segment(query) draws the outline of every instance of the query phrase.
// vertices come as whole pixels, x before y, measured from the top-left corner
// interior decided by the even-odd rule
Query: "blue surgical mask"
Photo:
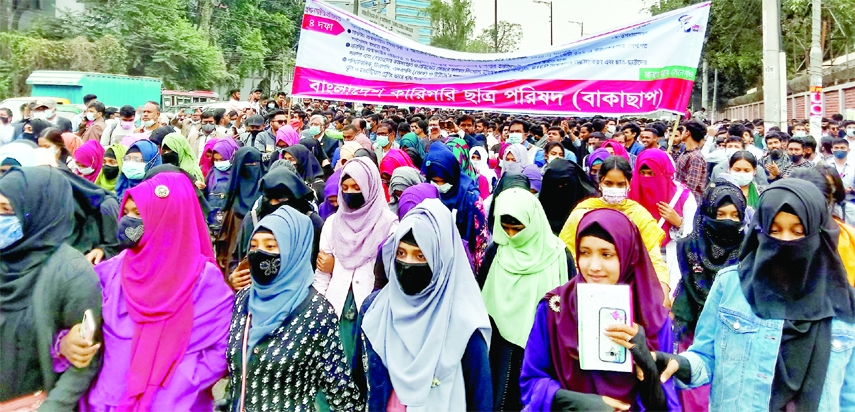
[[[131,161],[125,161],[122,166],[122,172],[128,179],[135,180],[140,180],[144,178],[145,174],[145,163],[141,162]]]
[[[23,232],[21,223],[16,215],[12,214],[13,215],[0,215],[0,250],[4,249],[15,243],[23,238]]]
[[[849,152],[841,150],[837,150],[832,152],[835,158],[839,159],[843,159],[847,158]]]
[[[312,136],[316,136],[321,133],[321,129],[319,126],[313,125],[314,126],[310,126],[308,130],[309,132]]]
[[[389,137],[388,135],[382,136],[384,135],[377,135],[376,138],[375,142],[378,146],[382,147],[386,147],[389,143]]]
[[[218,170],[222,171],[226,171],[230,168],[231,164],[228,160],[224,160],[220,161],[215,161],[214,163],[214,167]]]

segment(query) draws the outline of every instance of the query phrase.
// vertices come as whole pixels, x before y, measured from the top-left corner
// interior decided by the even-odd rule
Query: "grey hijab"
[[[397,190],[403,191],[408,188],[425,181],[419,170],[412,167],[403,166],[395,169],[390,179],[389,186],[389,190],[390,200],[389,204],[392,211],[397,214],[399,205],[398,204],[398,198],[393,194]]]
[[[455,223],[455,218],[439,199],[428,199],[412,209],[400,223],[395,234],[382,246],[382,257],[389,282],[379,293],[365,314],[362,326],[364,333],[388,370],[396,395],[409,412],[429,410],[466,410],[466,397],[461,360],[471,337],[476,331],[481,333],[489,346],[491,331],[489,318]],[[426,289],[415,296],[405,295],[398,282],[394,267],[398,245],[403,237],[412,231],[434,275]]]

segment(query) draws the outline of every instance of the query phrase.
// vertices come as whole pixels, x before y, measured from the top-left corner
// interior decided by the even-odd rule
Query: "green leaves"
[[[475,24],[470,0],[432,0],[426,11],[431,19],[432,33],[431,46],[460,51],[467,51],[475,30]]]

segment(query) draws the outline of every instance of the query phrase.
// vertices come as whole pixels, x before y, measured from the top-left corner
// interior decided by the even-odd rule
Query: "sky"
[[[645,10],[653,0],[553,0],[553,33],[555,45],[568,43],[580,38],[580,25],[567,22],[576,21],[584,22],[584,34],[594,34],[612,28],[618,27],[644,19],[650,14]],[[534,50],[550,46],[549,8],[547,4],[536,3],[532,0],[498,0],[498,19],[521,24],[523,32],[520,50]],[[471,0],[476,24],[476,35],[493,24],[494,14],[494,0]]]

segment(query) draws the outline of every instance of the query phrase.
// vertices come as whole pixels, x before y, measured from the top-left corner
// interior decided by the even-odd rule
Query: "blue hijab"
[[[128,149],[128,153],[132,148],[137,148],[143,156],[143,160],[145,163],[145,172],[148,172],[152,168],[161,164],[162,162],[158,147],[152,142],[148,140],[140,140],[132,144]],[[116,194],[121,204],[123,197],[125,191],[138,185],[143,179],[136,180],[128,179],[124,174],[120,172],[117,181],[115,189]]]
[[[474,239],[478,232],[478,228],[482,227],[486,224],[484,214],[477,208],[476,204],[480,199],[480,192],[478,187],[472,179],[461,172],[461,165],[450,149],[445,145],[433,145],[422,165],[421,171],[429,182],[435,176],[441,177],[445,182],[453,185],[447,193],[440,193],[440,198],[443,204],[450,210],[457,209],[456,222],[462,238],[469,242],[470,246],[474,246]]]
[[[263,285],[253,282],[250,287],[248,301],[248,312],[253,316],[247,345],[250,350],[260,341],[281,326],[283,322],[308,296],[314,279],[314,272],[311,265],[311,257],[314,235],[314,228],[309,217],[286,205],[279,208],[273,213],[263,218],[254,232],[264,229],[271,231],[279,245],[280,253],[280,271],[270,284]]]

